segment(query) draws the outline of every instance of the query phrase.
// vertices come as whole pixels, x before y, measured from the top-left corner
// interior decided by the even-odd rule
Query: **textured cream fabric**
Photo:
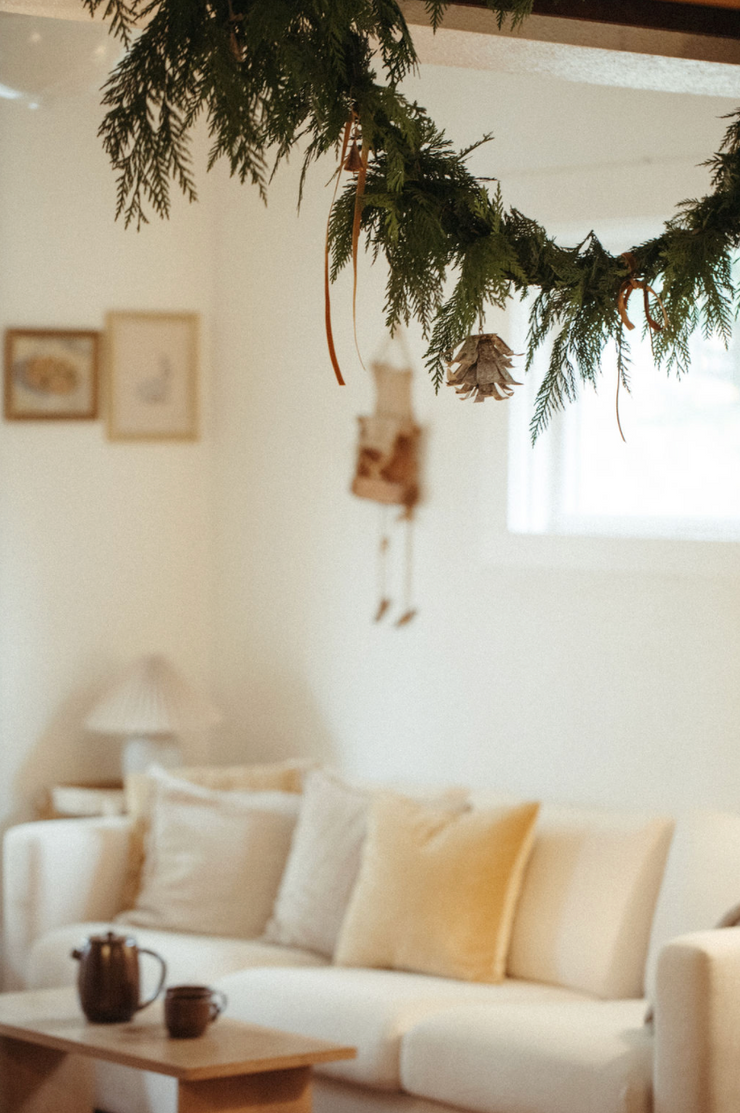
[[[311,766],[310,762],[294,760],[281,762],[231,766],[204,766],[178,767],[173,775],[182,781],[221,791],[278,791],[301,793],[304,774]],[[153,788],[151,771],[129,775],[125,780],[126,810],[132,821],[128,859],[121,900],[122,906],[128,908],[134,905],[140,889],[145,857],[145,846]]]
[[[381,793],[371,807],[360,872],[337,943],[334,962],[347,966],[388,967],[477,981],[497,982],[503,978],[514,908],[533,837],[538,805],[533,803],[491,811],[455,811],[427,805],[396,794]]]
[[[738,1033],[740,1029],[740,927],[692,933],[676,938],[660,952],[656,978],[655,1026],[655,1096],[654,1113],[736,1113],[740,1108],[740,1055],[738,1051]]]
[[[127,817],[97,817],[83,820],[41,821],[21,824],[6,831],[3,838],[3,861],[4,989],[22,989],[27,985],[29,951],[36,939],[60,925],[86,920],[110,920],[121,910],[120,894],[126,867],[128,842],[131,825]]]
[[[511,976],[567,986],[605,998],[642,997],[645,965],[650,928],[673,825],[671,819],[618,812],[543,807],[515,918],[507,970]]]
[[[266,941],[309,949],[329,956],[333,954],[337,938],[357,875],[365,833],[369,796],[367,792],[349,785],[334,775],[316,770],[307,775],[290,852],[272,914],[264,935]]]
[[[725,913],[740,901],[740,815],[729,813],[694,811],[678,818],[653,921],[646,967],[646,994],[653,1001],[655,997],[655,976],[660,949],[671,939],[685,933],[713,929]]]
[[[265,966],[322,965],[327,961],[314,953],[291,948],[273,946],[258,941],[140,928],[129,928],[110,921],[93,921],[66,925],[47,933],[34,944],[30,956],[27,988],[48,988],[75,984],[80,964],[71,957],[71,951],[89,936],[110,931],[133,936],[139,946],[154,950],[166,960],[168,970],[167,984],[209,984],[219,977],[252,967]],[[154,990],[159,971],[158,963],[143,955],[139,960],[143,994],[147,995]]]
[[[275,899],[289,849],[300,800],[296,794],[276,792],[221,792],[192,785],[159,771],[154,774],[154,788],[141,889],[134,908],[121,914],[121,922],[140,926],[245,938],[262,934]]]
[[[584,1001],[583,996],[561,988],[511,980],[493,985],[394,971],[326,967],[284,970],[264,968],[247,970],[221,978],[219,984],[229,996],[229,1015],[248,1022],[279,1028],[357,1047],[356,1059],[316,1066],[318,1072],[384,1090],[397,1089],[400,1084],[399,1061],[404,1038],[420,1021],[464,1004],[474,1006],[492,1002],[505,1011],[536,1002]]]
[[[177,767],[172,774],[178,778],[200,786],[222,791],[280,791],[301,793],[305,773],[312,767],[310,762],[297,760],[289,760],[281,762],[223,766],[211,765]],[[148,813],[152,779],[149,772],[129,774],[125,782],[127,812],[133,819]]]
[[[459,1007],[421,1020],[404,1038],[401,1057],[401,1082],[405,1091],[482,1113],[651,1113],[652,1036],[642,1023],[645,1001],[585,1001],[526,1003],[505,1007],[483,1005]],[[691,1113],[708,1113],[706,1106],[696,1105]]]

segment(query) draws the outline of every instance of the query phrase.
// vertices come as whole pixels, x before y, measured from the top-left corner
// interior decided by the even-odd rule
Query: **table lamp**
[[[162,655],[148,655],[135,660],[104,694],[86,718],[84,725],[90,731],[123,736],[125,740],[122,751],[122,771],[124,776],[145,770],[153,762],[169,768],[181,764],[181,751],[177,736],[184,731],[200,730],[217,722],[220,717],[215,708],[189,685],[173,666]]]

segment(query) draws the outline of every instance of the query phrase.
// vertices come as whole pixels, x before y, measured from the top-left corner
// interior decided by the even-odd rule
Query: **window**
[[[583,386],[576,403],[569,404],[532,448],[528,428],[535,395],[550,354],[544,348],[510,405],[508,528],[515,533],[725,541],[740,541],[740,327],[727,350],[721,340],[693,336],[691,372],[680,381],[654,366],[649,339],[641,339],[642,311],[635,296],[630,307],[636,327],[631,336],[631,393],[619,391],[619,410],[626,443],[620,438],[615,409],[617,374],[614,352],[606,352],[598,392]],[[522,319],[514,324],[514,333],[526,334],[526,309],[520,309]]]

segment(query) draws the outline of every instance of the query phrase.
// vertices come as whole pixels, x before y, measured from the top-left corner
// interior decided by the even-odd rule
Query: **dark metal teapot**
[[[166,965],[161,956],[150,950],[138,947],[134,938],[108,932],[103,935],[94,935],[87,938],[81,948],[72,951],[71,956],[79,961],[78,988],[81,1006],[88,1020],[98,1023],[128,1022],[136,1012],[152,1002],[160,993],[166,977]],[[161,976],[155,993],[145,1001],[140,1001],[139,958],[140,954],[149,954],[161,964]]]

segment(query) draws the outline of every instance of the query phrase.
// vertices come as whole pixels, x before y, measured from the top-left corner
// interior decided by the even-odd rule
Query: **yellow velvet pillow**
[[[526,863],[531,851],[539,805],[532,803],[492,810],[449,811],[390,793],[379,794],[372,805],[359,875],[339,935],[334,960],[338,965],[392,968],[481,982],[497,982],[503,979],[515,907]]]

